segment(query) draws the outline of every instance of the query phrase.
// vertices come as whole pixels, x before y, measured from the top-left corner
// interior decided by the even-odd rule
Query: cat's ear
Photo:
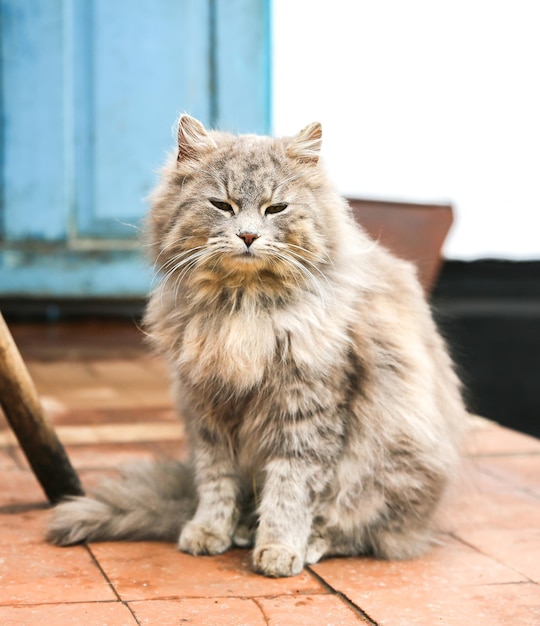
[[[198,161],[211,151],[215,150],[217,146],[202,123],[187,114],[183,114],[180,118],[178,124],[178,152],[177,161],[182,162],[186,160],[193,160]]]
[[[322,143],[322,128],[320,123],[316,122],[309,125],[299,132],[290,142],[287,148],[287,156],[302,162],[315,164],[318,162]]]

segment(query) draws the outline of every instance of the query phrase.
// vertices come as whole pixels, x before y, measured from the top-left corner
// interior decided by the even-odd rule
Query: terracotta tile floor
[[[433,625],[455,626],[540,625],[540,441],[477,418],[469,434],[463,465],[439,515],[439,544],[425,557],[407,562],[383,562],[365,558],[327,559],[291,579],[272,580],[250,573],[248,553],[239,549],[218,557],[193,557],[178,553],[172,545],[156,543],[97,544],[56,549],[43,542],[43,530],[49,511],[44,497],[6,424],[0,421],[0,623],[4,625],[179,625],[328,625],[373,624],[394,626]],[[88,487],[123,463],[159,455],[184,456],[183,430],[171,409],[164,364],[148,354],[134,325],[90,322],[58,325],[12,325],[12,331],[42,397],[43,403],[84,483]]]

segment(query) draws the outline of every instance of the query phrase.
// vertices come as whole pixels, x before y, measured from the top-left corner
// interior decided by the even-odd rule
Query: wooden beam
[[[71,464],[64,448],[42,408],[37,391],[3,317],[0,312],[0,403],[8,421],[25,455],[50,502],[55,503],[67,496],[84,494],[79,478]]]

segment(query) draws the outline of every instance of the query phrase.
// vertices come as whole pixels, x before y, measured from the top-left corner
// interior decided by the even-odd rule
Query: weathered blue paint
[[[151,277],[135,246],[129,247],[146,208],[145,199],[167,150],[174,146],[173,122],[181,111],[190,112],[208,124],[232,131],[269,132],[269,0],[1,0],[2,34],[1,53],[3,138],[2,216],[0,228],[0,295],[132,295],[146,293]]]
[[[67,203],[65,179],[66,159],[64,147],[66,139],[65,133],[63,97],[64,72],[62,43],[64,34],[61,0],[33,0],[21,2],[2,0],[2,78],[3,174],[2,178],[3,204],[3,234],[11,240],[39,239],[63,240],[67,233]]]
[[[270,25],[269,4],[268,0],[216,0],[215,28],[216,56],[216,85],[218,94],[216,126],[235,132],[268,134],[270,125]]]
[[[0,270],[2,293],[15,297],[24,297],[30,294],[34,297],[66,296],[86,298],[93,297],[134,297],[146,294],[152,286],[152,270],[143,258],[139,251],[79,252],[60,250],[52,252],[32,252],[16,250],[6,250],[0,256]]]
[[[173,145],[172,126],[180,108],[191,111],[205,120],[209,119],[208,63],[209,21],[207,3],[194,0],[187,2],[140,0],[134,4],[132,0],[94,0],[73,4],[73,23],[76,32],[73,41],[74,74],[75,128],[80,140],[75,149],[77,216],[78,233],[83,236],[130,237],[132,232],[121,223],[137,223],[146,208],[145,199],[155,182],[155,173],[163,160],[165,150]]]

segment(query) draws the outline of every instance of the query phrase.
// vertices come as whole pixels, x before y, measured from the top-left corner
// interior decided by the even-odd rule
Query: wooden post
[[[43,411],[36,389],[6,324],[0,312],[0,404],[35,474],[51,503],[55,503],[67,495],[85,495],[77,474],[73,468],[66,453],[53,428]]]

